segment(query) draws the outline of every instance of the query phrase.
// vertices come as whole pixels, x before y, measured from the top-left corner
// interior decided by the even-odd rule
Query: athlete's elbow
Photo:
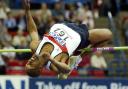
[[[68,68],[66,72],[67,73],[69,73],[71,70],[71,68]]]

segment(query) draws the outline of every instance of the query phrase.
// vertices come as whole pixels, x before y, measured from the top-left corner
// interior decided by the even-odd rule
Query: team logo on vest
[[[55,33],[56,32],[49,32],[50,37],[51,36],[59,43],[63,46],[66,44],[65,40],[62,39],[60,35]]]

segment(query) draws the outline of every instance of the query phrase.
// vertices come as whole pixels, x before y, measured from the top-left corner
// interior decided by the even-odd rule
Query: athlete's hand
[[[30,0],[23,0],[23,6],[25,10],[30,10]]]
[[[46,52],[45,51],[42,55],[43,58],[47,60],[51,60],[51,58],[50,53]]]

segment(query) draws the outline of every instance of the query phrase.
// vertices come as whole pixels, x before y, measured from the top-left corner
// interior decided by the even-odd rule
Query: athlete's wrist
[[[49,62],[50,60],[53,64],[54,63],[57,61],[52,59],[52,58],[49,58]]]
[[[25,10],[25,11],[29,11],[30,9],[30,0],[23,0],[23,6]]]

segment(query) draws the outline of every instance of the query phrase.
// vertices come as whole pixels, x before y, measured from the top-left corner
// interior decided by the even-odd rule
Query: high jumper
[[[31,14],[30,9],[30,5],[29,0],[23,0],[26,14],[27,22],[27,29],[32,40],[31,39],[30,47],[33,53],[33,55],[28,61],[25,67],[28,75],[34,77],[39,76],[42,68],[44,67],[57,73],[58,77],[58,78],[65,79],[66,79],[73,69],[78,65],[82,58],[83,53],[79,53],[76,57],[75,53],[81,49],[88,47],[101,47],[105,45],[106,45],[107,42],[111,40],[112,36],[112,32],[108,29],[107,28],[99,29],[88,29],[86,25],[85,24],[67,23],[57,23],[52,26],[49,31],[48,34],[45,34],[42,39],[39,39],[37,28]]]

